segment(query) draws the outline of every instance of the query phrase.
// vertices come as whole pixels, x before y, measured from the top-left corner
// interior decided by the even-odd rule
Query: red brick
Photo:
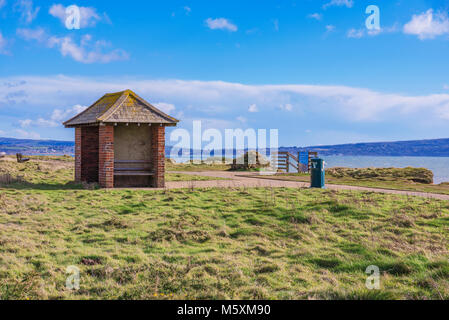
[[[98,177],[100,186],[104,188],[114,188],[114,127],[112,126],[104,125],[99,127],[99,170]]]

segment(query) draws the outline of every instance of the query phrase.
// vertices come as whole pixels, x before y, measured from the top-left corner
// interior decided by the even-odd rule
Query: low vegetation
[[[336,167],[327,169],[327,174],[336,178],[349,178],[361,180],[374,179],[380,181],[399,181],[412,182],[424,184],[433,184],[433,171],[423,168],[411,168],[413,167],[402,168],[348,168]]]
[[[208,162],[205,161],[197,163],[192,161],[185,163],[175,163],[171,161],[166,161],[166,171],[189,171],[193,172],[216,171],[227,171],[231,169],[231,165],[226,163]]]
[[[215,189],[162,191],[124,190],[45,190],[0,188],[0,299],[311,299],[449,299],[449,202],[429,199],[370,193],[299,189]],[[369,290],[365,287],[366,277],[365,270],[372,264],[381,269],[381,290]],[[65,288],[68,266],[80,268],[80,290],[74,291]]]
[[[326,184],[347,185],[376,188],[411,191],[431,193],[449,194],[449,183],[442,183],[437,185],[433,184],[433,174],[430,170],[419,168],[370,168],[362,169],[340,168],[330,168],[326,170]],[[310,175],[305,173],[282,173],[269,176],[261,176],[257,178],[291,181],[310,182]]]
[[[60,188],[86,188],[90,189],[95,188],[95,184],[76,184],[72,181],[74,176],[74,166],[73,157],[67,156],[56,156],[52,157],[40,156],[35,156],[31,157],[31,161],[26,163],[17,163],[15,157],[9,157],[0,159],[0,186],[6,186],[13,184],[17,187],[29,187],[45,189],[51,188],[55,189]],[[194,175],[190,175],[179,173],[166,173],[166,181],[195,181],[218,180],[224,180],[219,178]]]
[[[20,175],[26,182],[17,182],[0,187],[0,299],[321,299],[449,299],[449,202],[434,199],[362,192],[278,188],[258,188],[154,190],[88,190],[70,183],[74,169],[59,166],[63,162],[56,159],[33,159],[30,163],[20,164],[10,161],[0,161],[0,170],[9,170],[13,176]],[[377,265],[381,271],[380,290],[368,290],[365,285],[367,277],[366,267]],[[71,265],[80,269],[80,290],[66,289],[67,270]]]

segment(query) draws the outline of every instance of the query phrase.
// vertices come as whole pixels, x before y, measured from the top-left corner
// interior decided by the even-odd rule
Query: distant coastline
[[[449,157],[449,139],[429,139],[427,140],[420,140],[389,142],[362,143],[304,147],[280,147],[280,151],[288,151],[292,153],[307,151],[317,151],[320,155],[327,156],[374,156],[378,157],[382,156],[389,157]],[[4,152],[8,154],[22,153],[30,155],[74,155],[74,141],[40,140],[5,138],[0,138],[0,152]],[[199,155],[199,152],[194,150],[184,150],[187,154]],[[170,154],[172,147],[166,146],[166,154]]]

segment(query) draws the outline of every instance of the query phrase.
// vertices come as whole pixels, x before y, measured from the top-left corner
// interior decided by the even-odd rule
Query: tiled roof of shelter
[[[84,111],[64,123],[65,127],[74,127],[84,125],[89,125],[103,123],[150,123],[170,125],[175,125],[180,121],[161,111],[130,90],[126,90],[121,92],[106,94],[91,106]]]

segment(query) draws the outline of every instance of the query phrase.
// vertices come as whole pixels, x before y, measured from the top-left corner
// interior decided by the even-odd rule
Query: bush
[[[405,180],[418,183],[429,184],[433,184],[433,171],[423,168],[414,168],[410,167],[404,168],[350,168],[337,167],[333,168],[327,169],[327,174],[337,178],[369,179],[384,180],[384,181],[401,180]]]
[[[249,151],[244,154],[245,155],[238,157],[236,160],[235,158],[231,167],[231,170],[244,170],[264,168],[271,166],[269,161],[266,157],[255,151]]]

